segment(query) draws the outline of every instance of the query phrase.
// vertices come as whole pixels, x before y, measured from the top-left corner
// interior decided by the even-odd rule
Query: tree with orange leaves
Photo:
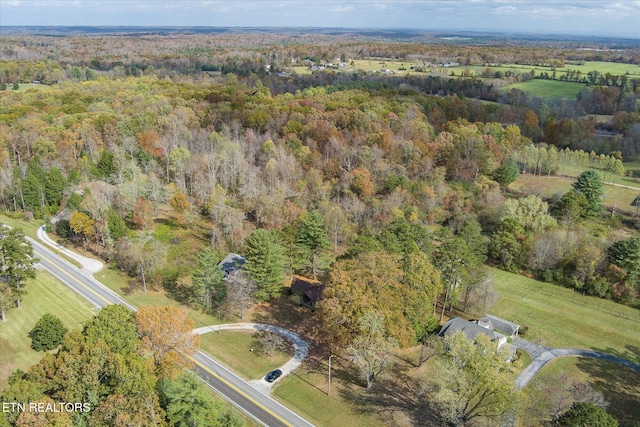
[[[142,340],[142,348],[150,352],[153,356],[157,372],[159,377],[175,378],[180,372],[180,368],[191,368],[193,363],[189,356],[193,355],[199,347],[199,335],[193,334],[194,322],[188,316],[187,312],[183,309],[172,306],[161,306],[157,307],[147,306],[141,306],[134,316],[138,332]]]

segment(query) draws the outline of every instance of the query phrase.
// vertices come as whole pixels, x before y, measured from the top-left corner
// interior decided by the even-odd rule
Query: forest
[[[640,158],[640,77],[599,72],[559,74],[565,64],[600,61],[640,65],[640,48],[610,49],[597,40],[583,50],[584,42],[528,42],[509,47],[505,41],[458,45],[427,37],[404,41],[355,35],[304,35],[276,32],[268,34],[70,34],[62,35],[0,34],[0,209],[10,218],[46,220],[49,230],[129,275],[142,293],[149,287],[177,295],[181,303],[209,312],[241,313],[253,304],[277,298],[293,274],[317,279],[327,285],[317,311],[319,343],[356,360],[367,351],[363,336],[375,337],[377,350],[423,344],[452,310],[484,315],[489,265],[634,307],[640,307],[640,196],[612,206],[603,198],[604,190],[623,180],[640,195],[637,162]],[[304,63],[322,64],[371,58],[490,67],[505,63],[549,67],[549,74],[487,72],[482,75],[465,75],[464,70],[383,75],[364,72],[340,73],[328,68],[299,76],[294,69]],[[505,85],[535,79],[585,83],[575,100],[536,97]],[[247,256],[246,273],[234,278],[233,288],[213,267],[230,251]],[[544,180],[560,178],[571,183],[567,191],[555,190],[551,197],[512,186],[521,177]],[[0,303],[8,318],[21,289],[10,282],[0,282]],[[12,386],[34,376],[36,371],[11,377]],[[69,335],[60,351],[70,351],[70,341],[90,338]],[[378,373],[364,373],[368,390]],[[496,407],[472,416],[490,419]],[[458,414],[458,420],[439,415],[452,424],[474,414]]]

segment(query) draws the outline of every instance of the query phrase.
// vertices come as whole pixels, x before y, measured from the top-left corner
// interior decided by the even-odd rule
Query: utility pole
[[[218,326],[219,324],[218,330],[218,334],[220,334],[221,326],[221,318],[220,309],[216,310],[218,311]]]
[[[333,355],[331,355],[329,356],[329,360],[328,379],[328,396],[330,396],[331,388],[331,362]]]

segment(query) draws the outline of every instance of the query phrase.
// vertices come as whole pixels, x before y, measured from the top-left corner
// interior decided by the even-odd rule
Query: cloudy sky
[[[389,28],[437,30],[481,30],[568,34],[608,35],[640,38],[640,0],[395,0],[155,0],[0,0],[0,26],[18,25],[95,26],[234,26]]]

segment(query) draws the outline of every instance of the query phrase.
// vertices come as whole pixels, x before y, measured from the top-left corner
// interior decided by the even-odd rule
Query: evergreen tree
[[[633,285],[640,285],[640,237],[634,237],[627,239],[618,241],[611,245],[608,250],[610,260],[616,265],[624,270],[627,274],[627,281]]]
[[[24,179],[21,183],[22,189],[22,195],[24,202],[25,208],[30,209],[34,214],[38,218],[42,216],[42,209],[47,203],[45,185],[47,175],[40,165],[36,156],[29,163],[27,167]]]
[[[313,211],[305,218],[301,224],[299,232],[296,238],[296,243],[305,254],[305,257],[309,264],[311,273],[315,279],[318,275],[320,268],[320,258],[322,254],[329,246],[329,241],[324,226],[322,217],[318,211]]]
[[[67,329],[59,318],[46,312],[38,321],[33,328],[28,334],[32,341],[31,346],[35,351],[45,351],[54,349],[58,347],[62,341],[67,331]]]
[[[265,301],[280,294],[283,285],[285,274],[285,262],[284,249],[279,242],[275,233],[264,229],[259,229],[251,233],[245,240],[245,256],[247,261],[244,267],[249,277],[257,283],[258,289],[255,295],[259,301]]]
[[[23,233],[18,230],[6,227],[0,223],[0,320],[5,321],[5,312],[15,301],[20,308],[20,297],[24,292],[24,281],[28,279],[32,279],[36,277],[36,271],[33,265],[38,261],[33,255],[33,248],[26,240]]]
[[[603,180],[597,172],[593,170],[587,170],[581,174],[573,184],[574,190],[584,195],[587,200],[585,216],[597,216],[603,211],[602,202],[604,192],[603,189]]]
[[[110,236],[114,239],[121,238],[127,236],[128,230],[124,221],[122,217],[113,209],[109,209],[107,216],[107,223],[109,231]]]
[[[506,187],[513,182],[516,181],[519,175],[519,170],[515,160],[512,158],[510,158],[495,170],[493,176],[495,181],[499,183],[502,187]]]
[[[50,169],[46,177],[46,180],[44,184],[45,188],[45,193],[47,202],[53,212],[57,211],[63,196],[63,192],[66,185],[66,180],[58,168],[55,167]]]
[[[105,149],[101,153],[100,157],[96,165],[96,174],[98,177],[106,179],[116,172],[115,166],[114,164],[113,155],[110,151]]]
[[[206,310],[210,310],[221,303],[226,298],[226,285],[224,281],[224,273],[218,266],[220,258],[212,249],[206,248],[198,253],[198,265],[192,275],[193,289],[193,295],[195,302],[199,304]]]

